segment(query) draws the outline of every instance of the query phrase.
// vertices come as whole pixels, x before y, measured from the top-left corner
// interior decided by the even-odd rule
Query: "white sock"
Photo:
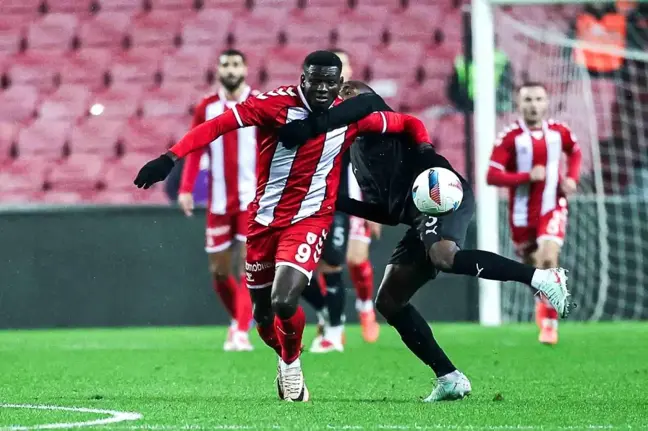
[[[371,300],[365,300],[365,301],[358,299],[356,299],[355,306],[357,311],[360,312],[365,312],[372,311],[374,307],[373,306],[373,301]]]
[[[295,361],[290,364],[286,364],[283,360],[284,359],[280,359],[280,366],[282,370],[285,370],[289,368],[300,367],[300,360],[298,357]]]
[[[344,329],[344,325],[337,325],[339,326],[334,326],[328,327],[325,333],[325,338],[330,341],[336,343],[341,343],[343,331]]]

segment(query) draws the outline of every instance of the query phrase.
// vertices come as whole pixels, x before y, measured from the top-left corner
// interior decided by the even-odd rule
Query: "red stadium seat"
[[[162,78],[164,83],[173,82],[182,82],[203,83],[207,83],[207,72],[214,66],[217,52],[211,47],[204,47],[186,46],[174,52],[172,55],[165,56],[162,63]]]
[[[362,6],[363,7],[367,6],[372,7],[383,7],[391,11],[395,11],[401,9],[402,9],[402,0],[355,0],[358,6]]]
[[[94,0],[99,6],[100,12],[111,11],[119,11],[138,12],[143,10],[144,2],[143,0]]]
[[[0,171],[0,192],[37,192],[42,190],[45,182],[45,176],[50,167],[51,162],[41,157],[28,158],[17,160],[3,167],[2,171]]]
[[[227,11],[215,10],[204,10],[196,15],[185,20],[181,32],[181,38],[184,45],[201,46],[218,46],[224,44],[229,33],[230,26],[233,18],[231,13]]]
[[[118,119],[111,119],[94,116],[89,118],[81,124],[73,128],[70,139],[70,150],[72,154],[85,153],[102,155],[112,157],[116,156],[117,144],[120,138],[121,132],[125,126],[124,122]]]
[[[460,142],[455,142],[456,146],[450,147],[447,146],[443,149],[439,150],[439,153],[447,159],[451,164],[455,170],[456,170],[465,177],[467,173],[465,157],[465,144],[463,140]]]
[[[134,19],[129,27],[128,36],[132,46],[136,47],[143,46],[167,46],[172,47],[180,33],[183,20],[188,14],[176,11],[153,11],[139,16]]]
[[[87,87],[80,85],[66,85],[58,88],[57,91],[47,98],[41,105],[39,111],[39,116],[44,119],[61,120],[75,120],[86,115],[88,110],[88,104],[90,96],[90,92]]]
[[[82,47],[121,47],[125,37],[133,16],[133,12],[122,12],[116,11],[114,12],[103,12],[95,15],[91,18],[81,23],[78,33],[80,43]]]
[[[395,79],[379,79],[370,81],[369,85],[385,100],[388,105],[394,109],[399,109],[406,87],[405,83]]]
[[[416,111],[425,109],[436,106],[446,106],[450,104],[446,96],[446,80],[442,78],[429,78],[421,84],[414,83],[409,86],[404,93],[401,103],[401,109],[409,111]]]
[[[177,84],[173,85],[169,85],[144,94],[142,102],[142,116],[147,117],[174,116],[178,117],[186,115],[190,112],[190,108],[197,97],[197,92],[191,84]]]
[[[292,44],[286,46],[273,49],[268,54],[267,58],[272,60],[267,62],[267,68],[268,80],[275,80],[284,79],[284,85],[295,85],[299,83],[299,77],[301,73],[301,68],[304,58],[317,47],[313,45],[300,45]]]
[[[101,156],[93,154],[76,154],[69,157],[50,171],[46,178],[46,182],[51,189],[57,191],[65,191],[84,192],[95,190],[100,182],[104,163],[104,159]]]
[[[7,71],[7,75],[12,85],[29,85],[37,87],[40,90],[46,92],[53,90],[55,85],[55,78],[58,73],[61,62],[60,55],[56,53],[36,52],[29,52],[12,57]]]
[[[35,16],[39,13],[39,9],[43,0],[2,0],[0,3],[0,16],[11,15],[28,15]]]
[[[37,200],[43,203],[58,205],[77,205],[83,202],[84,198],[82,194],[78,192],[64,191],[50,191],[40,194],[37,198]]]
[[[11,156],[11,152],[17,139],[20,128],[19,124],[16,122],[0,122],[0,162],[4,162],[8,160]]]
[[[185,11],[189,11],[193,10],[195,1],[193,0],[146,0],[149,6],[153,10],[162,10]]]
[[[92,2],[91,0],[45,0],[46,10],[47,8],[48,13],[57,13],[61,12],[81,14],[91,12]]]
[[[214,10],[222,12],[225,11],[236,13],[243,11],[246,7],[246,2],[243,0],[202,0],[204,10]],[[279,0],[281,4],[286,3],[282,0]],[[265,4],[268,0],[264,0]]]
[[[25,36],[27,26],[22,20],[7,16],[0,16],[0,55],[7,55],[15,53],[19,51],[21,47],[21,42]]]
[[[241,50],[244,54],[246,58],[248,69],[248,80],[251,84],[259,82],[259,75],[266,65],[265,61],[270,48],[268,46],[258,45],[244,46]]]
[[[38,100],[38,93],[36,88],[27,86],[13,86],[8,89],[0,93],[0,118],[4,121],[26,121],[32,119],[36,111],[36,104]]]
[[[391,20],[391,16],[387,15],[389,11],[385,8],[381,8],[366,6],[364,7],[359,7],[341,16],[336,27],[337,39],[337,44],[342,46],[346,43],[351,42],[367,42],[376,44],[380,42],[387,20]]]
[[[450,148],[464,148],[465,142],[465,137],[463,132],[464,128],[464,118],[463,114],[451,114],[441,117],[438,126],[436,130],[431,132],[433,136],[438,142],[438,147],[441,151],[445,151]]]
[[[37,200],[35,195],[34,197],[34,193],[26,192],[0,192],[0,205],[7,206],[20,205],[18,206],[26,205],[32,203]]]
[[[154,84],[155,76],[160,70],[161,60],[164,55],[164,51],[159,48],[134,48],[126,52],[117,56],[111,68],[110,73],[111,80],[113,84],[118,84],[127,82],[131,83],[150,84]]]
[[[103,118],[118,119],[124,119],[129,118],[135,115],[139,109],[141,97],[144,89],[139,85],[122,85],[118,86],[114,86],[107,90],[93,95],[89,104],[91,111],[95,115],[99,115]]]
[[[406,43],[396,43],[375,50],[370,66],[372,79],[382,79],[386,78],[395,79],[409,79],[414,77],[418,65],[423,53],[422,47],[418,44]]]
[[[158,204],[164,204],[168,205],[169,199],[165,194],[163,185],[155,185],[151,188],[146,190],[131,187],[130,190],[105,190],[89,196],[93,203],[100,204],[122,205],[131,204],[145,205]]]
[[[78,22],[77,17],[72,14],[55,13],[46,15],[41,19],[32,23],[29,27],[28,31],[27,40],[29,49],[50,50],[57,50],[61,51],[70,49]]]
[[[110,50],[98,48],[92,48],[73,52],[61,58],[63,61],[60,71],[60,84],[83,84],[94,89],[100,89],[106,86],[106,75],[110,66],[113,54]]]
[[[344,50],[349,56],[353,71],[353,79],[363,79],[364,72],[375,48],[375,44],[361,43],[356,42],[352,43],[337,44],[336,47]]]
[[[186,121],[177,118],[169,119],[162,117],[155,118],[133,119],[128,122],[122,134],[122,142],[126,152],[134,151],[139,152],[146,152],[153,154],[164,152],[167,148],[175,142],[175,137],[181,123],[186,132],[188,126]]]
[[[125,190],[130,191],[133,187],[133,179],[142,166],[151,160],[151,154],[135,153],[129,153],[122,158],[108,165],[102,175],[102,182],[104,187],[109,190]]]
[[[444,6],[439,4],[435,6],[412,5],[398,14],[390,15],[387,25],[387,29],[392,43],[396,42],[411,41],[429,42],[432,38],[437,26],[443,21],[445,14],[445,10]]]
[[[287,17],[287,21],[281,32],[285,38],[288,44],[311,43],[316,43],[321,47],[328,47],[332,41],[333,29],[341,13],[340,8],[308,8],[306,9],[296,9],[291,11]]]
[[[18,138],[18,149],[19,157],[46,156],[54,158],[61,157],[71,129],[71,124],[67,121],[42,119],[38,119],[29,126],[20,130]]]
[[[283,9],[259,8],[236,16],[231,31],[234,36],[234,43],[238,46],[244,47],[258,45],[273,45],[277,43],[277,37],[280,29],[283,28],[288,11]]]
[[[455,51],[452,46],[443,44],[438,46],[433,46],[426,51],[421,62],[421,66],[425,74],[425,78],[446,78],[450,76],[454,69],[454,64],[455,58],[461,51]]]
[[[337,8],[341,7],[348,7],[348,1],[344,0],[297,0],[296,5],[297,3],[300,7],[307,8],[335,7]]]

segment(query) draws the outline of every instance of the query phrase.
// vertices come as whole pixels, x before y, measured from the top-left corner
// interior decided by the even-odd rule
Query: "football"
[[[460,206],[463,196],[463,188],[461,182],[456,174],[449,170],[444,168],[429,168],[421,173],[416,179],[413,185],[412,192],[413,200],[418,210],[425,214],[436,215],[442,215],[447,214],[455,210]]]

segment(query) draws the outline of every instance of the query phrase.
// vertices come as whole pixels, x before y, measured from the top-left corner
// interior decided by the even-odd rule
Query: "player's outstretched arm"
[[[499,187],[512,187],[531,182],[533,180],[541,180],[539,173],[537,168],[535,172],[511,172],[506,170],[515,147],[514,139],[509,135],[502,133],[496,142],[492,152],[486,177],[487,184]]]
[[[381,224],[395,226],[399,224],[399,220],[392,217],[389,214],[381,205],[369,203],[342,196],[338,196],[336,203],[336,210],[350,215]]]
[[[194,151],[207,147],[212,141],[226,133],[244,126],[237,116],[240,116],[235,109],[231,109],[213,119],[199,125],[189,131],[179,142],[174,145],[163,155],[149,162],[141,168],[134,182],[137,187],[147,189],[156,183],[163,180],[168,176],[177,160]]]
[[[375,94],[362,94],[355,97],[351,98],[332,108],[320,114],[311,114],[306,119],[293,121],[281,127],[279,131],[279,138],[286,148],[293,148],[304,144],[307,140],[326,133],[330,130],[336,129],[359,121],[373,112],[380,111],[391,111],[391,109],[379,95]]]
[[[401,113],[380,111],[372,113],[361,120],[357,122],[359,133],[405,133],[417,144],[430,144],[431,140],[428,132],[423,122],[413,116]]]

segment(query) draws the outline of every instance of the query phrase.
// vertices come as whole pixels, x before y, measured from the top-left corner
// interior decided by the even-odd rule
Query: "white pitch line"
[[[14,404],[0,404],[0,408],[32,409],[37,410],[44,410],[65,411],[81,413],[89,413],[110,415],[110,417],[89,421],[66,423],[55,423],[26,426],[17,426],[1,427],[0,431],[26,431],[31,430],[75,428],[112,424],[121,422],[138,420],[144,417],[139,413],[87,408],[72,407],[68,407],[48,405]]]

